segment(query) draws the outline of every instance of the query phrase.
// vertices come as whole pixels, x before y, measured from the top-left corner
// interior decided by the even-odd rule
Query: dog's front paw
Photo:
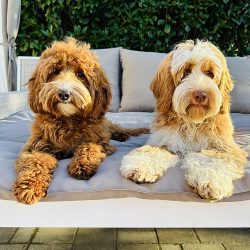
[[[68,171],[69,175],[77,179],[87,180],[91,178],[96,172],[101,162],[105,159],[106,155],[106,154],[101,151],[103,151],[103,147],[99,144],[89,143],[90,144],[85,144],[80,146],[76,151],[72,160],[72,161],[68,167]]]
[[[186,180],[188,184],[193,190],[193,191],[197,193],[201,198],[211,200],[220,200],[227,197],[231,196],[233,192],[233,187],[232,180],[226,179],[227,180],[222,180],[214,179],[210,178],[206,180],[197,180],[190,177],[190,174],[186,174]]]
[[[100,160],[98,165],[84,165],[83,163],[79,162],[73,162],[69,165],[68,170],[69,175],[76,179],[83,180],[87,180],[91,178],[96,172],[101,161]]]
[[[139,166],[135,169],[134,169],[123,167],[121,170],[121,174],[128,179],[129,179],[137,183],[153,183],[157,181],[164,173],[163,171],[153,169],[145,167],[145,165],[142,169],[142,166]]]
[[[31,205],[37,202],[47,195],[47,188],[44,184],[44,180],[41,180],[37,179],[33,176],[30,177],[32,178],[26,178],[22,176],[17,179],[17,180],[13,186],[13,192],[18,202]]]
[[[122,142],[126,141],[128,140],[130,136],[129,132],[125,131],[120,131],[112,135],[112,139],[115,140]]]
[[[182,167],[185,171],[185,178],[189,186],[202,198],[212,200],[220,200],[224,198],[232,195],[233,191],[233,180],[237,174],[233,170],[233,166],[226,162],[222,159],[201,154],[202,153],[189,153],[183,161],[183,165]]]
[[[166,172],[168,168],[175,166],[178,161],[178,156],[174,155],[163,149],[146,145],[140,148],[138,148],[132,151],[127,155],[123,157],[121,166],[120,171],[122,175],[128,179],[135,181],[137,183],[154,183]]]
[[[103,150],[105,154],[109,156],[110,155],[111,155],[117,151],[117,148],[109,144],[102,144]],[[104,155],[103,158],[105,157]]]

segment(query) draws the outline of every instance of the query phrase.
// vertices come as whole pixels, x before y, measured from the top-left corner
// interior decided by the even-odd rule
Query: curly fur
[[[42,54],[36,69],[28,83],[29,91],[29,103],[31,108],[35,114],[35,120],[32,126],[32,130],[31,135],[16,162],[17,179],[13,187],[13,191],[17,201],[28,204],[35,203],[45,196],[49,185],[52,179],[53,172],[57,165],[58,160],[67,157],[73,157],[68,169],[68,173],[73,177],[79,179],[88,179],[95,174],[100,164],[106,156],[115,152],[117,149],[109,144],[110,139],[124,141],[131,135],[137,136],[142,133],[147,133],[148,129],[141,128],[135,129],[125,129],[105,119],[105,114],[108,110],[111,99],[111,88],[106,76],[97,59],[97,57],[90,49],[88,44],[78,42],[72,38],[68,38],[64,41],[54,42],[51,47],[45,50]],[[59,95],[62,93],[67,93],[67,98]]]
[[[146,145],[136,149],[130,152],[127,156],[123,157],[121,166],[120,170],[122,175],[129,179],[139,183],[147,182],[152,183],[156,181],[165,173],[168,168],[172,167],[178,163],[179,159],[178,155],[174,155],[167,151],[157,147],[153,147]]]
[[[229,92],[233,89],[233,84],[227,66],[225,58],[219,49],[209,42],[196,40],[198,42],[190,41],[177,45],[175,49],[167,55],[159,67],[158,71],[151,84],[151,89],[156,99],[156,116],[152,126],[152,133],[147,143],[152,146],[151,150],[154,151],[154,147],[161,147],[172,153],[176,154],[183,158],[183,167],[187,183],[203,198],[214,200],[219,200],[232,194],[233,188],[232,180],[241,178],[244,174],[244,170],[247,160],[247,153],[236,144],[233,139],[233,127],[229,113],[230,105],[230,99]],[[122,167],[122,174],[127,169],[132,172],[138,169],[137,160],[134,159],[134,163],[125,163]],[[195,98],[197,92],[206,94],[206,98],[200,101]],[[132,151],[125,159],[132,158]],[[162,167],[158,169],[154,165],[153,169],[158,172]],[[171,166],[166,164],[164,172]],[[145,169],[138,170],[145,174]],[[141,179],[132,178],[137,182]],[[139,159],[143,159],[142,154]],[[155,173],[151,173],[153,177]]]

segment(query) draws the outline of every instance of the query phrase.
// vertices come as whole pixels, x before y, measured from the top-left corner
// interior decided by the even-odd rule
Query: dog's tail
[[[131,136],[138,136],[141,134],[147,134],[151,131],[147,128],[123,128],[118,124],[113,123],[110,121],[108,121],[108,125],[110,133],[110,139],[118,141],[125,141]]]

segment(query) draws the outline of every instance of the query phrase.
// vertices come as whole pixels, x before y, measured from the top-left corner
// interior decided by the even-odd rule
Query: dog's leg
[[[53,172],[57,165],[57,159],[52,155],[44,152],[34,151],[31,152],[23,151],[16,162],[17,179],[13,187],[13,192],[18,202],[28,204],[32,204],[40,200],[41,198],[46,196],[47,190],[52,179]]]
[[[174,167],[178,163],[179,159],[177,155],[172,154],[165,149],[160,148],[147,145],[136,149],[132,151],[127,155],[123,157],[121,166],[120,171],[123,176],[134,181],[138,183],[142,183],[147,182],[152,183],[157,181],[169,168]]]
[[[112,147],[108,148],[106,147],[104,148],[101,144],[91,143],[87,143],[79,146],[76,150],[73,157],[72,161],[68,167],[68,171],[69,175],[77,179],[80,179],[87,180],[95,174],[101,162],[105,159],[107,154],[111,154],[110,150],[111,151],[115,149]]]
[[[229,141],[231,142],[223,143],[221,147],[216,150],[202,150],[202,153],[205,155],[217,157],[223,159],[230,164],[233,164],[235,167],[235,171],[241,174],[243,174],[247,163],[247,157],[248,153],[244,150],[239,147],[233,140]]]
[[[147,134],[149,133],[149,129],[147,128],[122,128],[120,125],[112,123],[113,122],[108,121],[108,126],[111,136],[111,138],[109,139],[120,141],[125,141],[131,136],[138,136],[141,134]]]
[[[233,191],[233,181],[242,177],[244,173],[244,167],[246,163],[246,153],[237,146],[234,145],[234,148],[231,147],[231,150],[225,152],[217,150],[202,150],[201,153],[188,153],[184,159],[182,168],[185,170],[185,178],[187,182],[193,189],[197,194],[203,198],[211,200],[220,200],[224,198],[232,195]]]

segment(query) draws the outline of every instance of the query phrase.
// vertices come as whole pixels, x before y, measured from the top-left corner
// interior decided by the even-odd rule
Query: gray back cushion
[[[227,62],[230,73],[234,82],[234,88],[232,92],[231,93],[231,112],[248,113],[250,113],[250,58],[244,57],[227,57]]]
[[[165,53],[144,52],[121,49],[120,53],[123,71],[122,80],[122,95],[120,111],[153,111],[155,107],[155,101],[149,86],[153,78],[157,71],[159,65],[166,55]],[[232,101],[231,112],[250,113],[250,59],[246,57],[226,57],[229,69],[235,84],[234,89],[231,93]]]
[[[97,55],[99,59],[101,65],[105,71],[108,79],[112,87],[112,99],[109,111],[113,112],[117,112],[119,108],[120,102],[120,86],[119,82],[120,78],[120,48],[109,48],[107,49],[97,49],[93,50]]]
[[[162,53],[148,52],[142,52],[129,50],[125,49],[121,49],[120,52],[123,74],[122,72],[122,93],[121,106],[119,111],[149,111],[149,112],[154,110],[155,102],[152,92],[150,90],[150,84],[157,70],[158,66],[165,56],[166,54]]]

